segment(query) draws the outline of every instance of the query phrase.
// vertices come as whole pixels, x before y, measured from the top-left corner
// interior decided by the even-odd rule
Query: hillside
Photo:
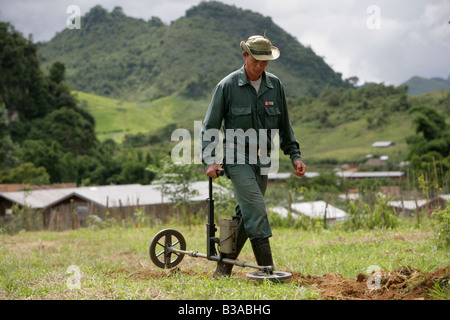
[[[436,78],[427,79],[419,76],[415,76],[410,79],[401,85],[408,85],[408,94],[415,95],[419,95],[431,92],[444,91],[450,89],[450,75],[448,79]]]
[[[346,82],[309,48],[304,47],[298,41],[275,24],[270,18],[254,12],[215,2],[204,2],[186,11],[186,15],[168,26],[163,24],[159,18],[155,17],[147,21],[126,16],[118,6],[111,13],[97,5],[81,18],[82,29],[66,29],[58,33],[51,41],[39,44],[43,70],[47,70],[54,61],[62,61],[66,67],[66,79],[71,89],[131,101],[148,101],[175,94],[194,99],[203,98],[209,95],[214,86],[222,77],[242,65],[243,61],[239,44],[241,40],[247,39],[250,35],[266,33],[281,50],[281,56],[277,61],[270,64],[267,70],[276,73],[285,84],[287,95],[294,97],[305,95],[317,96],[326,85],[339,86],[347,86]]]
[[[145,133],[154,132],[161,128],[171,125],[175,123],[177,127],[192,129],[193,121],[202,121],[208,102],[186,100],[176,96],[169,96],[157,99],[150,102],[133,102],[116,99],[79,91],[75,91],[74,94],[81,106],[87,110],[96,119],[96,133],[99,140],[103,141],[110,138],[119,143],[122,142],[125,135],[134,135],[140,133]]]
[[[149,164],[155,165],[170,153],[174,145],[170,140],[175,128],[195,129],[194,121],[202,121],[209,102],[210,96],[194,99],[179,91],[153,98],[140,96],[134,90],[119,98],[75,90],[66,83],[66,66],[60,62],[54,62],[44,73],[38,54],[38,46],[15,30],[14,26],[0,21],[0,48],[2,67],[0,74],[0,182],[36,184],[75,182],[80,185],[150,183],[155,175],[146,169]],[[389,169],[397,169],[399,161],[410,160],[416,177],[422,173],[431,174],[427,170],[434,166],[435,176],[442,181],[450,166],[450,126],[447,121],[450,114],[450,90],[415,96],[407,95],[405,87],[386,86],[382,84],[368,84],[360,88],[327,85],[316,96],[308,94],[288,96],[290,119],[302,147],[303,157],[311,170],[322,167],[332,168],[347,161],[362,163],[366,154],[375,152],[371,146],[377,140],[389,140],[395,142],[395,147],[376,151],[390,156]],[[288,157],[284,157],[279,171],[292,170]],[[113,83],[104,75],[102,84]],[[118,83],[129,89],[129,83],[123,81]],[[69,75],[79,71],[72,66]],[[112,14],[122,14],[117,8]],[[95,38],[90,45],[96,46]],[[94,72],[87,75],[102,75]]]

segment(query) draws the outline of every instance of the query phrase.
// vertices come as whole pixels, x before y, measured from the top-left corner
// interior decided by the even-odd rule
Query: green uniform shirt
[[[283,86],[280,80],[274,75],[268,72],[262,73],[261,83],[258,94],[248,79],[244,68],[245,64],[241,68],[230,74],[218,83],[214,91],[211,102],[204,121],[202,129],[202,138],[205,131],[211,129],[215,129],[219,130],[223,124],[224,134],[224,142],[228,142],[225,131],[228,129],[242,129],[246,131],[249,129],[255,129],[258,134],[260,129],[267,129],[267,140],[270,144],[271,134],[270,129],[279,129],[280,147],[285,155],[289,155],[292,163],[296,160],[301,160],[301,154],[298,141],[296,139],[289,120],[286,100]],[[212,142],[202,139],[202,151]],[[206,167],[214,163],[202,157]]]

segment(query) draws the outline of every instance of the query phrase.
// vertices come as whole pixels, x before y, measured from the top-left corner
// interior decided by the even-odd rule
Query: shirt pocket
[[[251,106],[234,106],[231,108],[232,118],[232,123],[233,129],[241,129],[246,130],[252,127]]]
[[[265,106],[265,110],[266,114],[265,119],[265,125],[266,129],[275,129],[279,128],[279,119],[281,114],[280,110],[278,106]]]

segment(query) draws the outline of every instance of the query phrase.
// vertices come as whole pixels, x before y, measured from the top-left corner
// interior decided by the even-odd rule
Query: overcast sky
[[[388,85],[398,85],[416,75],[428,78],[437,77],[447,79],[450,73],[450,0],[285,0],[281,1],[267,0],[222,0],[221,2],[257,12],[265,16],[270,16],[274,22],[290,34],[294,36],[305,46],[309,46],[337,72],[341,72],[344,79],[353,76],[358,76],[361,84],[365,82],[383,82]],[[200,3],[201,0],[18,0],[0,0],[0,21],[10,21],[25,37],[32,33],[34,41],[48,41],[58,32],[67,27],[66,22],[70,15],[66,9],[71,5],[76,5],[80,8],[82,16],[98,3],[110,12],[116,6],[121,6],[126,15],[147,20],[154,16],[158,17],[167,24],[183,16],[186,10]],[[272,39],[275,44],[277,39]]]

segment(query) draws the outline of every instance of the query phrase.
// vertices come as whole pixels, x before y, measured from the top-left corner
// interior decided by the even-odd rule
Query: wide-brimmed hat
[[[275,46],[272,43],[266,36],[255,35],[250,37],[245,41],[241,41],[240,45],[241,49],[251,55],[254,59],[259,60],[265,60],[263,61],[273,60],[277,59],[280,55],[280,50]]]

